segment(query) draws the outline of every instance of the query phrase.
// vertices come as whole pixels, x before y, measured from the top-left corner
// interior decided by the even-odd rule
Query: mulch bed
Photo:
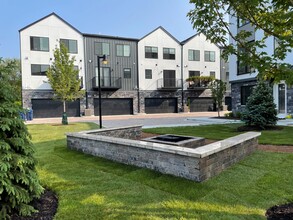
[[[46,189],[39,200],[34,200],[32,204],[39,212],[35,213],[29,217],[21,217],[15,214],[10,218],[13,220],[52,220],[57,211],[58,205],[58,199],[56,195],[53,191]],[[287,204],[274,206],[268,209],[266,213],[266,217],[270,220],[275,220],[279,219],[286,220],[293,220],[293,203],[289,203]],[[260,150],[274,152],[293,153],[293,146],[286,146],[264,145],[259,145],[258,148]],[[156,136],[159,134],[145,133],[143,131],[140,139]],[[206,144],[211,143],[216,141],[210,140],[206,139]]]

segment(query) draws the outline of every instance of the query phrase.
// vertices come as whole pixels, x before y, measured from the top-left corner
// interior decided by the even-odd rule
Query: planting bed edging
[[[259,132],[249,132],[217,142],[193,149],[164,144],[154,143],[144,141],[125,139],[124,136],[128,138],[139,137],[141,133],[141,126],[128,126],[117,128],[93,130],[67,134],[67,144],[68,148],[84,152],[85,153],[123,163],[155,170],[160,172],[185,178],[200,182],[216,175],[228,167],[242,159],[247,155],[251,154],[257,148]]]

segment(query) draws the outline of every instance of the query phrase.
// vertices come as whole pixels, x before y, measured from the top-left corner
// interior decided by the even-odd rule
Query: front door
[[[280,84],[278,84],[278,113],[281,114],[286,114],[286,87],[284,83]]]

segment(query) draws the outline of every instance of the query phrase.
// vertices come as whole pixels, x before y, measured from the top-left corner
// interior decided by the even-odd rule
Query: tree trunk
[[[63,101],[63,112],[66,112],[66,103],[67,102]]]

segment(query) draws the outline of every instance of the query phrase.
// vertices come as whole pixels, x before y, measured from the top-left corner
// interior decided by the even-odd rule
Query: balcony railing
[[[100,82],[101,90],[117,90],[121,88],[121,77],[101,77]],[[93,77],[93,88],[94,90],[98,90],[99,86],[98,81],[98,77]]]
[[[182,86],[182,81],[181,79],[171,78],[162,78],[157,80],[157,88],[163,90],[176,90],[181,88]]]
[[[190,77],[186,80],[188,84],[187,88],[190,89],[201,90],[208,89],[211,83],[214,79],[214,77],[210,76],[192,76],[194,77]]]

